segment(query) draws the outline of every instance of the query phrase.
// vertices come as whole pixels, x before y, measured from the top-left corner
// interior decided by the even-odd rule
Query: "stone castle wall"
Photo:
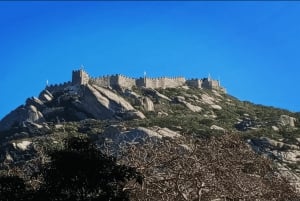
[[[225,92],[225,88],[221,87],[219,81],[210,78],[196,79],[191,79],[187,80],[183,77],[177,77],[169,78],[171,77],[151,78],[140,78],[136,79],[117,74],[118,75],[110,75],[94,78],[90,77],[84,70],[72,71],[72,84],[75,85],[77,84],[82,85],[89,83],[104,87],[111,87],[132,88],[133,86],[140,87],[144,87],[156,89],[157,88],[174,88],[186,85],[191,87],[211,89],[221,90],[221,91]]]
[[[189,86],[198,88],[202,88],[202,86],[203,80],[201,79],[189,79],[191,80],[186,80],[186,84]]]
[[[117,81],[116,85],[120,86],[124,88],[133,88],[131,87],[136,86],[136,79],[127,77],[122,75],[118,75],[117,77]]]
[[[218,80],[211,80],[210,83],[210,85],[212,89],[216,89],[216,88],[220,87],[219,82]]]
[[[202,87],[208,89],[218,89],[220,88],[219,81],[210,79],[211,78],[205,78],[203,79],[202,80]]]
[[[74,70],[76,71],[72,71],[72,83],[74,84],[78,84],[82,85],[83,83],[83,85],[88,83],[89,81],[89,77],[88,73],[82,70]]]
[[[113,75],[109,76],[105,76],[96,78],[90,78],[90,83],[96,84],[96,85],[104,87],[115,87],[119,86],[125,88],[131,88],[134,86],[136,86],[136,80],[132,78],[127,77],[122,75]]]
[[[144,83],[143,86],[147,87],[148,88],[174,88],[185,85],[186,81],[184,77],[170,78],[164,77],[160,77],[162,78],[144,78],[142,79]]]
[[[105,76],[104,76],[96,78],[90,78],[89,82],[96,85],[101,86],[107,87],[110,86],[110,82],[111,76],[107,76],[109,75]]]
[[[65,82],[61,84],[58,84],[46,86],[46,90],[47,90],[52,93],[58,92],[59,91],[63,91],[66,87],[71,86],[72,86],[73,83],[70,81],[69,82]]]

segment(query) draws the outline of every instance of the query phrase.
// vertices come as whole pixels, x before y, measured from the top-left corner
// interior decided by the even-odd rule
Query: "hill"
[[[64,140],[73,137],[89,138],[102,153],[115,158],[118,163],[135,169],[143,175],[143,185],[129,180],[123,189],[130,193],[130,200],[299,200],[300,168],[300,155],[299,144],[300,140],[299,121],[300,115],[286,110],[254,104],[247,101],[241,101],[226,93],[224,88],[214,83],[202,84],[212,79],[199,79],[200,85],[192,85],[187,82],[166,82],[163,87],[142,85],[114,84],[110,81],[104,83],[89,79],[80,71],[76,71],[72,81],[61,85],[46,87],[38,97],[28,98],[25,104],[17,108],[0,121],[1,156],[1,175],[12,175],[22,177],[29,189],[39,189],[43,180],[42,168],[51,162],[51,152],[65,148]]]

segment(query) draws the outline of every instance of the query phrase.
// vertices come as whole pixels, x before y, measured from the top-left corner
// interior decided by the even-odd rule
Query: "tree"
[[[183,139],[172,139],[164,138],[158,141],[145,139],[142,144],[129,143],[119,148],[122,152],[118,155],[120,163],[136,167],[144,176],[142,189],[139,185],[130,185],[126,187],[131,189],[130,194],[130,199],[134,201],[142,200],[151,201],[162,200],[169,201],[173,200],[188,201],[192,201],[199,200],[203,201],[216,200],[249,200],[272,201],[295,201],[300,199],[294,188],[289,184],[287,180],[280,175],[271,160],[262,157],[249,148],[247,144],[241,140],[237,134],[226,134],[204,139],[194,139],[187,136]],[[110,144],[107,144],[105,149],[110,150]]]
[[[1,177],[0,178],[0,200],[3,201],[22,200],[24,200],[26,196],[25,197],[26,192],[24,180],[16,176],[3,176]]]
[[[82,201],[87,200],[128,200],[128,192],[123,190],[127,181],[134,179],[141,183],[142,179],[141,175],[133,168],[122,165],[117,165],[116,160],[112,157],[106,156],[99,151],[94,144],[92,144],[88,138],[80,138],[76,137],[66,141],[66,149],[54,152],[50,154],[52,161],[44,171],[44,183],[41,187],[37,195],[37,199],[50,200],[78,200]]]
[[[0,178],[0,201],[57,201],[80,201],[101,201],[105,200],[116,201],[125,201],[129,200],[129,192],[124,190],[124,187],[129,180],[135,180],[141,184],[142,182],[142,176],[133,168],[116,164],[115,158],[104,155],[92,144],[88,138],[73,137],[65,141],[65,148],[61,150],[50,153],[51,162],[43,167],[42,176],[43,180],[41,186],[36,190],[27,190],[24,180],[18,177],[5,176]]]

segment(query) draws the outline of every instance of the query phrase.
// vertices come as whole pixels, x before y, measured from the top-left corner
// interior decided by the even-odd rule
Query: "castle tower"
[[[88,84],[89,80],[89,76],[88,75],[84,70],[81,69],[79,70],[72,71],[72,84],[75,85],[83,85]]]

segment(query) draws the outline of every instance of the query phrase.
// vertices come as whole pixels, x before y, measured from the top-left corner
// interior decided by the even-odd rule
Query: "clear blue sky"
[[[134,77],[141,77],[146,70],[148,76],[184,76],[188,78],[205,77],[210,73],[214,78],[221,78],[221,84],[225,86],[230,94],[242,100],[246,100],[256,103],[288,109],[294,111],[300,111],[300,25],[300,2],[262,2],[256,1],[234,2],[186,2],[182,1],[171,2],[149,1],[139,2],[19,2],[0,2],[0,48],[1,68],[0,91],[0,119],[6,114],[25,102],[26,98],[37,95],[46,86],[46,79],[51,84],[59,83],[71,80],[71,70],[79,68],[82,63],[86,70],[93,76],[119,73]]]

